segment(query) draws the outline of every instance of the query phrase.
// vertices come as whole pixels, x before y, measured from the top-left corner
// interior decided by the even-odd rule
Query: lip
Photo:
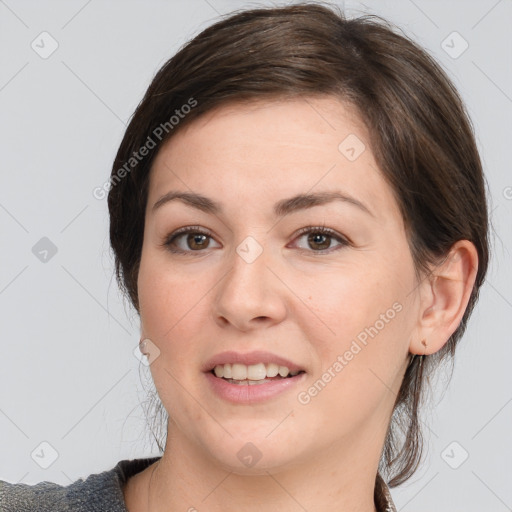
[[[261,384],[252,385],[244,384],[232,384],[222,378],[218,378],[211,372],[206,372],[205,375],[213,392],[218,396],[226,401],[236,404],[242,405],[244,404],[249,405],[268,400],[295,387],[306,377],[306,373],[300,373],[296,376],[276,380]]]
[[[202,371],[206,373],[214,369],[216,365],[231,364],[235,364],[254,365],[260,363],[268,364],[273,363],[282,366],[286,366],[291,372],[304,371],[306,370],[304,368],[285,358],[269,352],[263,351],[254,351],[246,353],[243,353],[231,351],[227,351],[218,354],[209,359],[202,367]],[[266,386],[262,384],[258,386]]]
[[[267,351],[254,351],[246,353],[231,351],[226,351],[213,356],[203,365],[202,369],[213,392],[219,397],[229,402],[237,404],[252,404],[268,400],[294,387],[306,377],[305,369],[290,360]],[[292,372],[303,372],[291,377],[278,379],[261,384],[250,385],[246,384],[232,384],[222,378],[216,377],[212,370],[218,365],[239,363],[249,366],[260,363],[268,364],[273,363],[281,366],[285,366]]]

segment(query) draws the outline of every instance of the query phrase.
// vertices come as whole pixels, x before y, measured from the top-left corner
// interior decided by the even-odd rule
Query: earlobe
[[[428,355],[437,352],[444,346],[461,322],[474,286],[478,267],[478,255],[474,244],[467,240],[460,240],[453,245],[447,257],[433,268],[431,274],[426,277],[422,285],[420,315],[418,319],[418,337],[410,342],[410,350],[411,354]]]

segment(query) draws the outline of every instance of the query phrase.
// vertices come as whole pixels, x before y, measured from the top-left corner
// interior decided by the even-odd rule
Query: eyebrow
[[[376,217],[367,206],[357,199],[347,194],[336,191],[301,194],[277,202],[274,206],[274,215],[278,217],[316,206],[326,204],[335,201],[341,201],[353,205],[373,217]],[[188,205],[207,213],[216,215],[222,213],[222,208],[221,204],[207,197],[200,194],[188,192],[170,191],[158,199],[152,207],[152,212],[173,200],[179,200]]]

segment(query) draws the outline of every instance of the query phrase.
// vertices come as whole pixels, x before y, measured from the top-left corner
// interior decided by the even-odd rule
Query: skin
[[[124,490],[128,511],[252,511],[270,510],[314,512],[329,509],[356,512],[374,512],[373,494],[378,464],[394,402],[411,354],[433,353],[440,349],[459,325],[475,279],[477,264],[476,250],[468,240],[455,243],[447,260],[418,282],[398,206],[375,161],[365,126],[347,105],[332,97],[228,105],[211,111],[178,132],[158,153],[151,172],[142,254],[138,282],[142,338],[149,338],[160,351],[150,368],[160,397],[170,416],[166,449],[161,460],[130,479]],[[227,350],[241,351],[266,350],[290,359],[307,371],[303,382],[292,390],[257,405],[235,405],[224,401],[212,392],[200,368],[211,356]],[[373,324],[395,304],[401,309],[307,404],[299,403],[297,393],[309,389],[366,328]],[[335,201],[276,217],[273,212],[274,203],[297,194],[337,190],[365,204],[371,213],[345,201]],[[200,193],[222,204],[222,212],[214,216],[175,199],[153,210],[153,205],[170,190]],[[175,254],[164,243],[179,227],[200,226],[212,235],[200,248],[184,234],[173,246],[189,252]],[[355,134],[367,148],[352,162],[337,147],[349,134]],[[345,245],[334,237],[308,239],[308,234],[296,234],[301,227],[326,225],[348,241]],[[256,240],[264,252],[249,264],[235,250],[248,235]],[[247,442],[252,442],[263,456],[254,467],[244,467],[236,454]]]

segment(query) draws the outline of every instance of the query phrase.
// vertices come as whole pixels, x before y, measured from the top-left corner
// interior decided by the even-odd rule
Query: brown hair
[[[440,261],[456,241],[466,239],[476,246],[479,262],[475,285],[461,323],[442,350],[430,356],[414,357],[406,372],[396,403],[381,459],[380,470],[386,473],[391,487],[402,483],[414,473],[421,459],[422,439],[419,421],[419,407],[424,381],[446,356],[452,356],[474,306],[488,266],[488,216],[484,178],[471,124],[459,95],[442,69],[428,54],[384,20],[370,15],[347,20],[338,8],[307,3],[277,8],[261,8],[234,13],[203,31],[183,47],[157,73],[129,123],[113,165],[108,201],[110,216],[110,239],[114,253],[118,282],[138,311],[137,278],[141,253],[150,168],[158,149],[175,133],[202,114],[230,102],[332,95],[354,106],[370,132],[372,150],[381,171],[393,190],[407,229],[409,245],[418,276],[424,276],[430,264]]]

